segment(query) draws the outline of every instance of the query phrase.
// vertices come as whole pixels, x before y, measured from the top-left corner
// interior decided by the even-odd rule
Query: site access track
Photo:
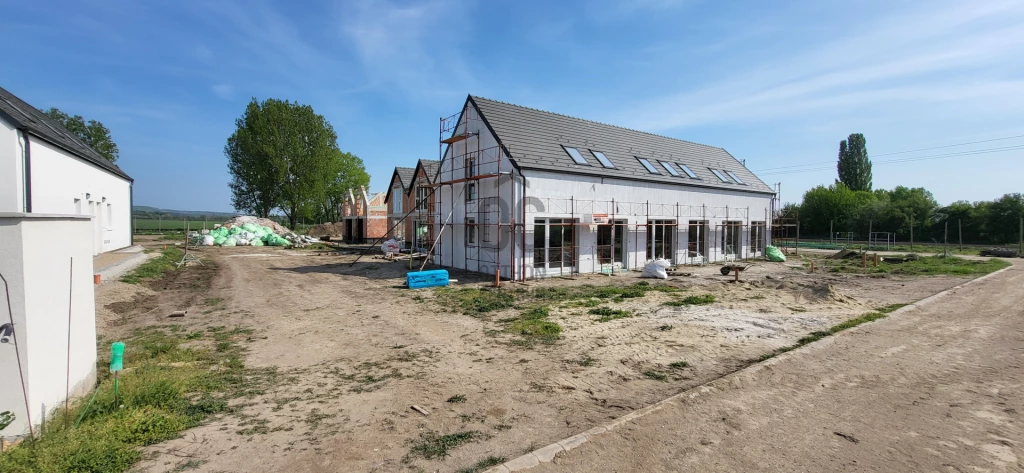
[[[1024,264],[1015,263],[1013,267],[882,319],[839,334],[678,396],[653,412],[592,437],[586,443],[528,471],[532,472],[770,472],[927,472],[1024,471]]]

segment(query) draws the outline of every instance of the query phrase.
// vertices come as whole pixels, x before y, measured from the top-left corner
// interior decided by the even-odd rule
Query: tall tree
[[[295,228],[299,218],[308,218],[321,209],[330,187],[338,178],[345,162],[337,145],[337,136],[329,122],[321,115],[316,114],[310,106],[274,99],[259,102],[254,98],[248,105],[244,115],[236,120],[236,130],[228,139],[225,149],[232,180],[233,203],[238,210],[252,211],[261,216],[266,216],[275,208],[279,208],[288,219],[291,227]]]
[[[849,189],[855,191],[870,191],[872,187],[872,167],[866,147],[866,141],[862,133],[849,134],[848,139],[840,142],[840,146],[837,166],[839,179]]]
[[[56,108],[51,108],[42,112],[61,124],[85,143],[111,162],[116,162],[119,157],[119,149],[110,136],[110,131],[101,122],[94,120],[86,120],[80,115],[72,116]]]
[[[361,186],[369,186],[370,177],[365,170],[362,160],[354,154],[339,151],[340,170],[334,180],[330,183],[320,211],[320,215],[324,221],[340,221],[340,209],[350,189],[357,189]]]

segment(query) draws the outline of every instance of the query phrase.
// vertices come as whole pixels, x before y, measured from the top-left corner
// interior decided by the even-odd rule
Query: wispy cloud
[[[385,0],[360,0],[346,3],[338,12],[339,29],[343,41],[352,46],[368,80],[382,89],[394,88],[416,99],[435,100],[450,100],[453,94],[462,95],[474,81],[474,77],[459,51],[462,35],[475,35],[475,24],[466,16],[474,3],[466,1],[440,0],[404,5]]]
[[[969,100],[990,102],[1008,94],[1019,96],[1024,94],[1020,81],[1012,80],[1012,68],[1020,68],[1017,58],[1024,57],[1024,32],[1018,27],[1024,19],[1024,6],[1018,2],[987,2],[943,7],[929,3],[921,9],[874,21],[856,29],[857,33],[797,51],[788,60],[755,63],[730,75],[737,78],[712,78],[710,85],[654,99],[624,113],[630,125],[643,129],[660,130],[714,123],[766,120],[840,107],[861,108],[900,101],[934,103]]]
[[[212,92],[219,97],[223,99],[228,100],[232,98],[234,94],[234,86],[227,84],[218,84],[211,87]]]

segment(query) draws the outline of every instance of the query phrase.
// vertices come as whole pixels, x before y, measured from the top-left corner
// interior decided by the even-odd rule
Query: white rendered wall
[[[0,251],[0,270],[11,285],[16,334],[28,391],[29,414],[33,423],[38,425],[44,412],[48,414],[62,405],[68,388],[67,381],[70,360],[70,392],[72,396],[85,394],[95,385],[96,339],[91,234],[93,227],[89,219],[78,217],[54,217],[27,214],[19,217],[0,216],[0,240],[5,242]],[[0,411],[10,410],[18,415],[16,422],[1,432],[0,436],[15,436],[25,433],[28,427],[13,343],[0,344],[0,373],[5,381],[0,386]],[[70,333],[70,354],[68,343]]]
[[[677,224],[673,252],[675,264],[689,263],[686,256],[690,220],[707,220],[709,233],[706,237],[708,251],[704,256],[710,261],[720,261],[726,257],[721,250],[721,228],[716,226],[728,221],[741,221],[745,226],[752,222],[765,222],[770,227],[771,195],[728,190],[666,184],[527,170],[523,172],[527,179],[526,219],[527,225],[527,277],[542,276],[533,272],[533,223],[535,218],[560,218],[573,217],[583,222],[587,214],[608,214],[609,218],[626,221],[629,232],[625,241],[627,260],[623,262],[630,268],[642,267],[648,259],[646,244],[648,234],[643,226],[637,231],[636,224],[644,225],[650,220],[674,220]],[[578,228],[579,264],[578,271],[586,273],[597,271],[594,253],[598,235],[587,226],[581,224]],[[744,227],[741,237],[741,248],[737,254],[750,254],[750,234]]]
[[[22,146],[20,142],[20,133],[10,124],[0,118],[0,212],[24,212],[23,195],[23,176],[22,172],[23,162]]]
[[[131,185],[128,181],[77,158],[35,137],[31,137],[31,185],[33,213],[50,214],[84,215],[93,217],[94,254],[131,246]]]

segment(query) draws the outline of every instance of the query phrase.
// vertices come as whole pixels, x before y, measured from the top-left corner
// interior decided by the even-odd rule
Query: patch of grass
[[[787,307],[792,311],[798,313],[803,313],[808,311],[809,310],[804,307],[800,306],[790,306],[792,307]]]
[[[884,256],[876,268],[871,257],[867,268],[861,268],[860,261],[846,260],[841,260],[829,266],[830,271],[837,272],[855,272],[878,274],[889,274],[919,276],[940,275],[966,276],[987,274],[1009,266],[1011,264],[1001,259],[995,258],[983,260],[970,260],[952,256],[934,255],[936,256],[924,256],[898,263],[886,262]]]
[[[682,299],[673,301],[666,302],[664,306],[677,306],[700,305],[706,305],[714,303],[716,300],[715,296],[710,294],[706,294],[702,295],[698,295],[688,296]]]
[[[668,365],[670,369],[681,369],[686,368],[690,366],[688,362],[684,360],[680,360],[680,361],[673,362]]]
[[[596,315],[601,316],[596,320],[599,322],[606,322],[618,319],[631,317],[634,314],[630,311],[618,309],[613,309],[605,307],[601,307],[597,308],[591,309],[588,312],[592,315]]]
[[[175,270],[177,262],[182,258],[183,252],[174,246],[160,251],[160,256],[152,258],[121,277],[122,282],[133,284],[138,284],[144,281],[161,277],[167,271]]]
[[[553,342],[559,338],[562,330],[561,326],[555,322],[539,319],[521,319],[509,325],[508,331],[519,335],[527,339],[548,342]]]
[[[467,443],[480,440],[485,437],[478,431],[464,431],[441,436],[431,430],[420,434],[420,439],[411,442],[411,447],[406,459],[407,461],[414,457],[420,457],[426,459],[444,458],[449,456],[451,450]]]
[[[81,472],[120,472],[129,469],[142,455],[141,447],[176,438],[181,431],[197,426],[210,415],[229,410],[229,399],[249,395],[253,387],[272,385],[276,371],[247,370],[241,360],[241,349],[232,343],[220,350],[198,347],[186,341],[206,338],[203,332],[187,333],[157,326],[137,330],[125,339],[124,371],[119,376],[119,396],[115,401],[112,376],[105,370],[98,370],[99,384],[91,403],[84,398],[73,405],[69,412],[58,410],[40,437],[26,441],[0,455],[0,472],[24,473],[68,471]],[[104,367],[109,361],[109,352],[101,350],[99,365]],[[67,429],[64,420],[69,420]]]
[[[568,360],[569,363],[575,364],[584,367],[588,367],[593,366],[597,364],[597,359],[594,358],[588,355],[586,355],[574,360]]]
[[[459,394],[458,395],[454,395],[447,399],[446,402],[449,403],[465,403],[467,399],[465,395]]]
[[[220,305],[223,301],[223,299],[219,297],[214,297],[216,298],[208,298],[204,300],[204,304],[208,306],[216,306]]]
[[[653,380],[660,381],[666,381],[668,377],[665,373],[660,372],[652,370],[648,370],[641,373],[646,377]]]
[[[507,461],[505,457],[494,456],[490,456],[477,462],[477,463],[470,467],[460,469],[455,473],[479,473],[491,467],[499,465]]]
[[[458,307],[464,314],[471,315],[481,314],[513,307],[515,303],[515,297],[509,291],[501,289],[461,288],[453,288],[449,287],[436,290],[437,299],[440,304],[447,307]]]
[[[758,362],[767,360],[779,354],[784,353],[851,328],[886,317],[890,313],[907,304],[892,304],[883,307],[875,311],[867,313],[855,318],[844,321],[831,327],[826,331],[815,331],[797,340],[795,344],[782,347],[762,355],[756,360]]]
[[[673,329],[674,327],[673,325],[665,324],[667,325],[662,325],[656,328],[660,331],[669,331]]]
[[[508,424],[498,424],[493,427],[495,430],[502,431],[510,430],[512,429],[512,425]]]

